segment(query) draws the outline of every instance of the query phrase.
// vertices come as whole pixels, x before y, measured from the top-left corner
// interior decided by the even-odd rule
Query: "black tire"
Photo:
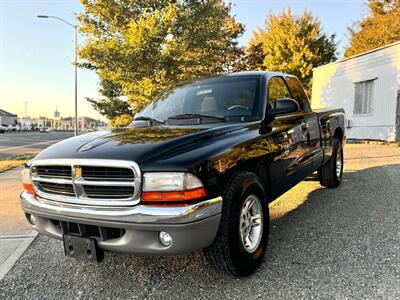
[[[216,268],[237,276],[250,276],[260,265],[266,252],[269,233],[269,212],[266,194],[256,175],[249,172],[240,172],[232,175],[225,187],[223,195],[223,206],[220,226],[216,237],[212,245],[204,250],[205,256]],[[263,219],[262,228],[261,239],[257,247],[250,254],[245,248],[242,242],[240,231],[242,207],[247,198],[255,195],[260,201]]]
[[[327,163],[320,167],[318,171],[318,177],[321,185],[330,188],[335,188],[339,186],[342,180],[343,174],[343,150],[341,141],[337,139],[334,140],[333,151],[332,155]],[[337,164],[339,158],[341,161],[340,171],[340,175],[338,175],[337,170]]]

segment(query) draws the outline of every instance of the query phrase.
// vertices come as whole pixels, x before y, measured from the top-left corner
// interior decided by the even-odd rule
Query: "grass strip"
[[[0,173],[4,172],[9,170],[20,166],[24,164],[31,159],[34,158],[37,153],[29,153],[27,154],[21,155],[0,159]]]

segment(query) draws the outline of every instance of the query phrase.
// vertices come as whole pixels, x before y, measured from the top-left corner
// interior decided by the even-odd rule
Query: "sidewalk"
[[[19,195],[22,190],[20,175],[22,167],[19,167],[3,173],[0,173],[0,280],[4,277],[18,259],[34,239],[36,234],[29,225],[19,205]]]

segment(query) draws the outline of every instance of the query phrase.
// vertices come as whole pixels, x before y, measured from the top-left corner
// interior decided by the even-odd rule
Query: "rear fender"
[[[340,110],[336,110],[335,112],[328,112],[324,114],[318,114],[320,122],[321,130],[321,145],[324,152],[324,158],[323,165],[329,160],[332,155],[333,151],[334,140],[338,139],[343,142],[345,139],[345,116],[344,111]]]

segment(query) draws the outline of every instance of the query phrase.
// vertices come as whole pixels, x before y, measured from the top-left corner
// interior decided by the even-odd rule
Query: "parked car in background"
[[[7,129],[5,126],[1,125],[0,126],[0,133],[3,133],[8,130]]]
[[[147,255],[171,255],[187,253],[203,249],[210,262],[220,269],[235,275],[245,276],[253,273],[261,263],[267,248],[270,218],[268,204],[317,170],[321,185],[332,188],[341,184],[343,168],[343,144],[345,140],[344,111],[340,109],[312,111],[302,86],[296,77],[287,74],[264,72],[243,72],[199,80],[168,91],[144,108],[127,128],[91,133],[65,140],[46,149],[26,165],[23,174],[24,191],[21,195],[21,205],[31,226],[43,234],[63,240],[65,254],[72,257],[101,261],[106,250]]]
[[[49,133],[51,131],[50,128],[46,127],[42,128],[40,128],[40,133]]]

